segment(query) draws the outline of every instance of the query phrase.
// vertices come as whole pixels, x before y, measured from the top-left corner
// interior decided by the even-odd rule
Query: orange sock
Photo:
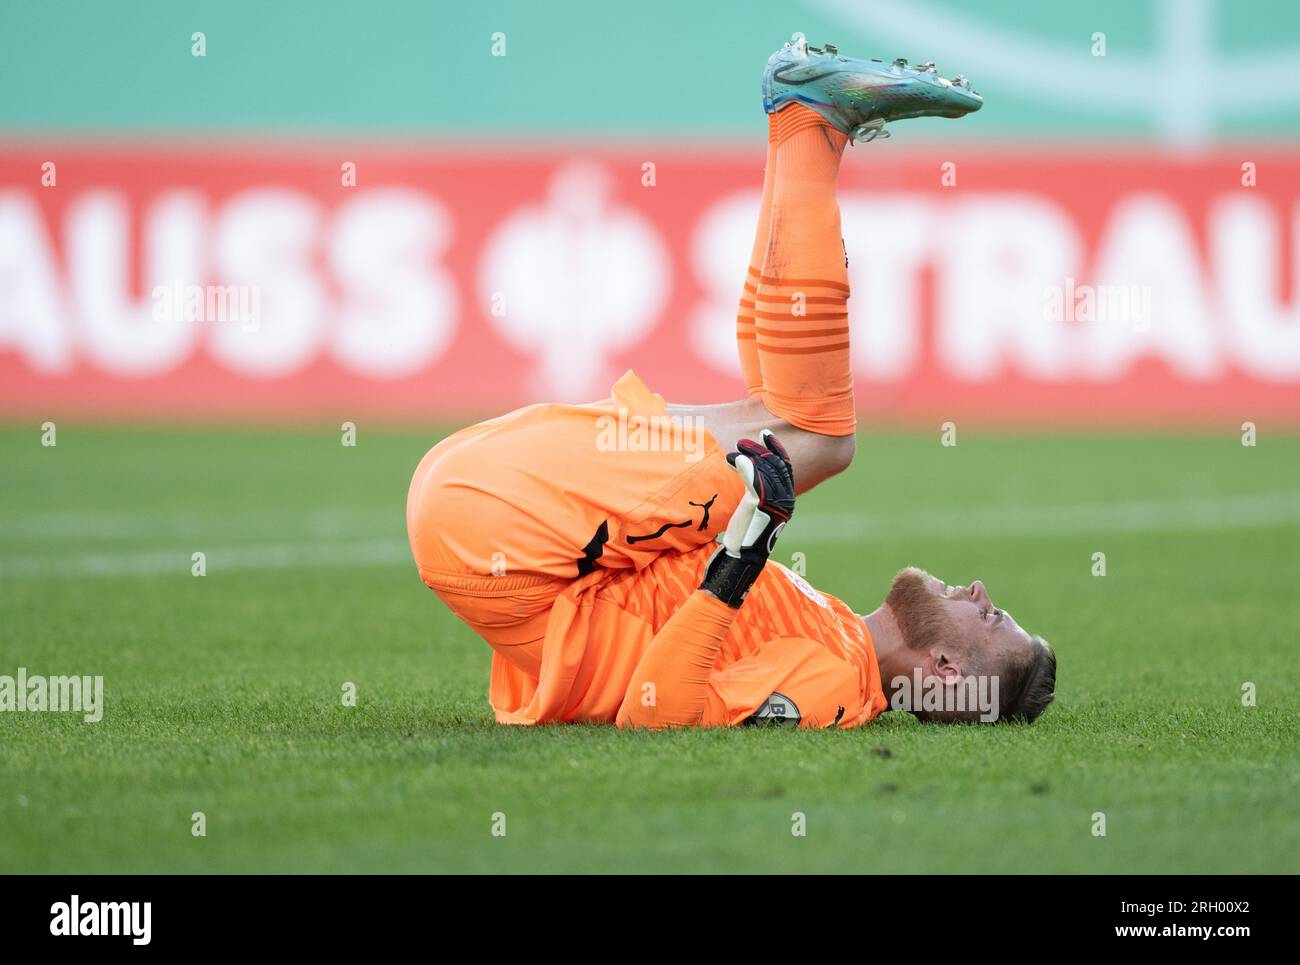
[[[839,163],[848,139],[806,106],[792,105],[772,116],[769,138],[776,155],[767,243],[754,309],[757,352],[763,380],[763,398],[770,412],[797,426],[829,436],[852,435],[856,426],[850,358],[847,304],[849,289],[836,192]]]
[[[769,135],[760,210],[752,248],[750,264],[740,300],[736,321],[736,337],[742,375],[749,395],[760,395],[765,391],[755,332],[755,306],[761,269],[768,248],[776,163],[776,144],[774,134],[777,115],[769,115]]]

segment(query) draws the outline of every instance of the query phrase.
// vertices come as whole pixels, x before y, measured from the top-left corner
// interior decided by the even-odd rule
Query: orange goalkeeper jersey
[[[868,722],[887,708],[875,655],[865,622],[840,600],[816,590],[804,578],[771,560],[755,583],[723,643],[709,684],[702,726],[724,726],[750,722],[782,722],[806,727],[855,726]],[[642,569],[598,570],[571,583],[556,599],[547,621],[540,673],[535,679],[497,654],[492,662],[491,699],[498,721],[518,724],[583,721],[614,722],[636,668],[657,633],[698,586],[714,546],[704,545],[688,551],[663,553]]]
[[[430,449],[415,472],[408,495],[407,518],[413,556],[425,583],[494,650],[490,694],[498,721],[515,724],[579,721],[616,722],[622,703],[654,638],[695,591],[720,533],[744,492],[718,441],[705,432],[702,448],[602,443],[603,424],[668,419],[668,405],[630,371],[615,384],[608,400],[587,405],[534,405],[461,431]],[[758,719],[821,727],[863,724],[886,708],[867,626],[848,607],[775,562],[768,563],[721,641],[699,724],[718,727]]]

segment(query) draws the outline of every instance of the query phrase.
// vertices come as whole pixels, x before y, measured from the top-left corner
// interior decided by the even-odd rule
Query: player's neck
[[[872,640],[882,681],[889,681],[899,674],[909,672],[910,663],[904,660],[906,648],[900,628],[891,610],[883,604],[874,611],[862,616]]]

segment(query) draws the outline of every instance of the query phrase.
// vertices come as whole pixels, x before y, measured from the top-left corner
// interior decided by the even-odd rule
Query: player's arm
[[[763,568],[785,523],[792,517],[795,501],[795,486],[790,456],[772,433],[764,429],[761,444],[744,438],[727,458],[745,484],[746,491],[728,523],[722,543],[709,562],[702,583],[653,639],[627,687],[617,719],[618,727],[658,728],[696,725],[705,711],[709,681],[722,642],[732,625],[745,598]]]
[[[798,427],[771,413],[760,398],[753,398],[717,405],[670,405],[669,412],[676,418],[688,416],[697,421],[718,441],[746,438],[759,438],[764,430],[778,434],[792,460],[800,465],[797,493],[801,494],[849,467],[854,456],[856,445],[855,435],[830,436]]]

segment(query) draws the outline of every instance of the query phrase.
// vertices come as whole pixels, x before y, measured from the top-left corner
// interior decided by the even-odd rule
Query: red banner
[[[356,152],[344,145],[283,147],[162,146],[0,146],[0,416],[11,418],[334,420],[454,420],[536,401],[597,398],[629,366],[673,401],[714,402],[743,395],[731,337],[762,184],[762,150],[665,153],[651,148],[572,153],[423,146]],[[1199,158],[976,149],[913,154],[892,142],[850,149],[843,166],[841,201],[853,296],[850,302],[859,405],[864,420],[1237,425],[1243,421],[1300,424],[1299,154]]]

